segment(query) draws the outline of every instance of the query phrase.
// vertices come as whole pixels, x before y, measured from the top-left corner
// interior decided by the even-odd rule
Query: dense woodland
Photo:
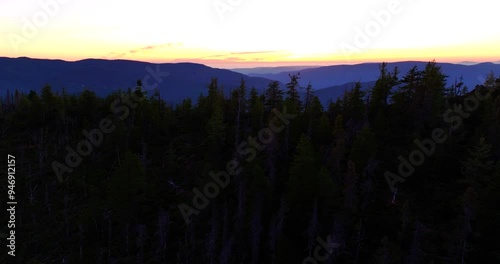
[[[166,104],[159,91],[145,91],[140,81],[131,80],[131,87],[100,98],[88,88],[77,96],[54,90],[48,85],[38,92],[3,91],[0,110],[0,136],[2,153],[16,155],[16,191],[19,203],[17,211],[17,262],[26,263],[317,263],[306,257],[313,256],[319,238],[335,245],[326,263],[500,263],[500,79],[491,72],[477,87],[467,88],[458,80],[450,87],[436,62],[429,62],[424,69],[414,68],[404,74],[381,63],[379,79],[371,90],[365,91],[357,84],[341,98],[323,106],[314,94],[313,84],[302,85],[299,74],[290,75],[290,82],[283,87],[277,82],[271,82],[268,87],[247,87],[243,79],[239,87],[219,87],[216,77],[207,81],[208,92],[195,100],[187,99],[176,105]],[[443,143],[436,143],[434,151],[407,177],[398,176],[399,155],[407,160],[412,151],[419,149],[413,141],[431,139],[435,128],[443,129],[447,138]],[[226,170],[230,161],[237,161],[240,169],[203,209],[196,209],[192,199],[214,182],[211,174]],[[103,134],[103,139],[74,167],[65,162],[70,149],[77,150],[79,142],[89,139],[84,132],[99,128],[103,120],[110,121],[115,130]],[[276,123],[278,114],[296,115],[268,141],[262,131]],[[238,151],[252,138],[254,150]],[[2,193],[8,192],[2,183]],[[78,163],[74,157],[69,163]]]

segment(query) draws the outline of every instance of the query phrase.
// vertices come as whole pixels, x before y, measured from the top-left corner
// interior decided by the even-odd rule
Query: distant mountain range
[[[85,88],[95,91],[99,95],[106,95],[115,90],[135,87],[137,79],[141,79],[157,69],[168,74],[158,86],[162,96],[167,102],[178,102],[187,97],[195,99],[201,94],[207,94],[207,86],[212,77],[216,77],[226,93],[238,87],[242,78],[247,82],[248,88],[255,87],[262,92],[272,80],[280,81],[282,89],[289,80],[289,74],[300,72],[301,77],[300,82],[303,87],[311,83],[321,101],[325,104],[330,99],[334,100],[343,94],[345,90],[350,90],[356,81],[360,81],[364,90],[372,87],[379,74],[378,63],[367,63],[355,65],[341,65],[318,67],[311,66],[269,67],[238,69],[233,70],[213,68],[201,64],[189,63],[169,63],[155,64],[137,61],[90,59],[73,62],[58,60],[33,59],[24,57],[18,58],[8,58],[0,57],[0,96],[4,96],[7,89],[12,90],[17,89],[24,92],[31,90],[39,91],[45,84],[50,84],[54,90],[59,91],[64,87],[69,93],[79,93]],[[492,71],[498,76],[500,72],[500,64],[484,63],[471,65],[440,63],[443,73],[449,76],[448,81],[449,85],[462,75],[465,83],[470,89],[483,82],[486,74]],[[409,61],[405,62],[388,63],[389,70],[397,66],[401,77],[414,66],[424,69],[427,62]],[[154,78],[150,77],[150,84],[155,83]]]
[[[226,93],[239,86],[242,78],[246,81],[249,88],[253,86],[259,89],[265,89],[271,80],[259,77],[250,77],[243,74],[224,69],[218,69],[195,63],[170,63],[154,64],[142,62],[122,60],[110,60],[90,59],[73,62],[58,60],[50,60],[23,58],[0,58],[0,91],[17,89],[26,92],[32,89],[38,91],[46,84],[50,84],[55,91],[64,88],[70,93],[79,93],[85,88],[89,89],[100,95],[106,95],[116,90],[121,89],[125,90],[136,86],[136,81],[150,75],[149,85],[153,85],[156,81],[150,72],[158,71],[162,73],[169,73],[166,77],[158,76],[163,79],[158,86],[162,97],[168,102],[177,102],[189,97],[195,99],[201,94],[207,94],[207,87],[212,77],[217,77],[219,85],[223,87]],[[0,97],[6,93],[0,92]]]
[[[350,82],[340,85],[336,85],[329,87],[324,88],[317,90],[314,91],[314,95],[318,96],[321,102],[326,107],[329,101],[334,101],[338,98],[342,97],[343,94],[347,91],[349,91],[354,87],[356,82]],[[367,91],[373,87],[375,83],[375,81],[371,81],[369,82],[360,82],[362,90]]]
[[[247,75],[252,74],[276,74],[284,72],[300,71],[305,69],[321,67],[319,66],[282,66],[280,67],[265,67],[245,68],[241,68],[229,69],[229,70]]]
[[[356,81],[365,82],[375,81],[378,77],[379,73],[379,63],[365,63],[354,65],[338,65],[304,69],[300,71],[301,81],[306,84],[310,82],[315,89],[322,89],[327,87],[336,86]],[[448,75],[448,85],[451,85],[454,81],[462,76],[464,82],[470,89],[474,88],[476,84],[481,84],[488,73],[492,70],[497,76],[500,72],[500,64],[488,63],[483,63],[472,65],[466,65],[446,63],[438,63],[444,74]],[[422,70],[426,67],[427,62],[409,61],[403,62],[388,63],[388,69],[392,69],[397,66],[400,72],[400,77],[404,76],[412,67],[416,66]],[[288,82],[290,73],[295,73],[298,71],[288,71],[279,73],[248,73],[249,76],[255,77],[259,77],[276,80],[284,83]]]

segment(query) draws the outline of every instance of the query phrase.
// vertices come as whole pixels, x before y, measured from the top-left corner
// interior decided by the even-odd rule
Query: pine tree
[[[455,80],[451,87],[446,90],[445,93],[447,98],[451,98],[465,95],[465,93],[462,93],[468,89],[464,85],[463,79],[463,75],[462,74],[458,80],[456,78]]]
[[[366,93],[365,92],[361,90],[361,84],[360,82],[356,82],[354,87],[348,94],[347,102],[345,106],[345,115],[347,119],[352,119],[358,121],[359,121],[363,120],[365,109],[364,98]]]
[[[277,81],[273,81],[271,82],[270,82],[267,89],[266,88],[265,97],[266,99],[264,105],[266,107],[266,111],[269,112],[274,108],[278,109],[282,109],[283,99],[283,95],[284,91],[279,88],[279,82]]]
[[[309,106],[311,102],[311,100],[313,93],[312,84],[311,86],[310,82],[306,88],[306,92],[304,106],[304,110],[305,112],[308,111]]]
[[[211,107],[214,109],[210,118],[207,123],[206,128],[207,133],[206,135],[208,160],[212,160],[211,164],[218,164],[218,163],[222,157],[222,150],[225,143],[226,138],[226,134],[225,132],[226,128],[226,124],[224,122],[223,112],[222,107],[220,103],[216,103]]]
[[[264,104],[264,103],[254,86],[251,90],[250,93],[249,104],[249,108],[251,123],[251,127],[254,129],[259,129],[261,128],[263,124]]]
[[[401,112],[402,111],[407,112],[410,105],[413,110],[414,111],[416,107],[414,104],[416,98],[415,98],[417,91],[421,88],[422,82],[422,78],[423,72],[418,70],[417,66],[415,66],[409,70],[407,74],[401,79],[401,84],[398,88],[394,93],[392,97],[392,100],[394,104],[396,109]]]
[[[298,142],[292,164],[291,163],[289,174],[288,187],[289,199],[290,203],[300,207],[298,204],[299,202],[303,207],[306,203],[308,207],[313,201],[315,182],[311,175],[314,175],[317,170],[314,150],[312,145],[308,138],[303,134]]]
[[[246,84],[244,79],[242,77],[240,85],[236,93],[237,97],[237,102],[236,125],[235,140],[234,144],[236,148],[237,147],[239,143],[240,139],[240,132],[242,125],[242,121],[243,117],[246,112],[247,108],[246,89]]]
[[[343,115],[338,115],[335,120],[333,132],[333,147],[331,156],[332,156],[333,165],[333,169],[338,178],[340,179],[343,169],[343,165],[346,158],[345,156],[347,151],[346,140],[346,135],[344,127]]]
[[[288,185],[289,201],[299,207],[304,206],[308,209],[315,199],[319,197],[323,199],[330,196],[333,190],[333,182],[329,176],[326,168],[317,166],[316,154],[313,146],[305,134],[302,134],[296,148],[294,157],[290,167]]]
[[[363,171],[368,162],[368,160],[376,154],[377,146],[376,142],[375,135],[369,127],[365,126],[358,134],[355,139],[350,151],[349,157],[355,164],[358,171]]]
[[[436,61],[432,61],[427,64],[422,77],[422,84],[424,91],[423,109],[426,113],[427,118],[435,117],[441,112],[444,105],[444,100],[446,81],[447,76],[441,72],[441,67],[437,65]]]
[[[333,130],[330,119],[328,118],[327,114],[323,113],[320,118],[312,134],[312,137],[316,143],[320,145],[320,146],[330,144],[331,142],[331,134]]]
[[[302,104],[299,93],[300,85],[299,86],[300,73],[297,74],[289,74],[290,82],[286,84],[287,92],[286,90],[287,97],[286,99],[288,104],[290,105],[290,112],[295,113],[301,112]]]
[[[462,171],[466,179],[471,182],[474,186],[485,187],[487,182],[491,179],[493,174],[494,168],[494,161],[491,156],[492,146],[486,142],[486,138],[481,137],[477,145],[473,149],[469,151],[470,157],[464,162],[462,162]]]
[[[224,100],[223,88],[219,86],[219,82],[217,78],[212,78],[212,79],[208,85],[208,94],[206,98],[206,103],[202,109],[207,109],[202,111],[207,111],[206,114],[210,114],[214,112],[216,109],[216,105],[221,105],[221,107]]]
[[[483,84],[485,87],[486,88],[491,91],[492,89],[496,88],[496,84],[494,72],[492,71],[490,71],[487,75],[485,80]]]
[[[119,166],[112,176],[107,187],[107,190],[109,194],[108,199],[106,202],[110,207],[116,209],[115,215],[123,221],[126,221],[137,216],[137,213],[142,212],[144,204],[143,203],[152,193],[141,161],[136,155],[128,151],[121,157],[121,161]],[[129,209],[133,207],[133,211]]]
[[[398,82],[398,76],[399,72],[397,66],[392,72],[388,72],[387,65],[385,62],[379,65],[380,74],[371,92],[370,101],[370,114],[372,118],[371,121],[377,115],[379,111],[384,110],[388,103],[388,99],[390,98],[392,89]]]

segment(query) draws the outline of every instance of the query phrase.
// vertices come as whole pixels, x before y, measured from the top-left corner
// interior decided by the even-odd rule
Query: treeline
[[[0,102],[0,149],[16,156],[18,198],[22,197],[18,211],[18,259],[20,263],[322,263],[327,254],[327,263],[493,263],[500,261],[499,236],[500,168],[500,79],[489,73],[485,82],[470,91],[458,80],[451,88],[446,86],[446,77],[433,61],[423,69],[414,68],[402,75],[397,69],[388,69],[386,63],[380,64],[380,76],[371,90],[363,91],[358,83],[340,98],[323,107],[310,84],[305,89],[305,96],[301,96],[300,75],[291,75],[285,88],[272,81],[262,94],[243,82],[226,97],[216,79],[208,80],[208,95],[200,95],[196,102],[188,99],[177,105],[166,104],[159,91],[145,91],[138,80],[136,88],[115,92],[101,99],[88,89],[77,95],[55,92],[47,85],[38,93],[7,92]],[[446,140],[433,148],[425,144],[427,152],[421,164],[412,166],[408,160],[419,147],[413,141],[429,142],[436,128],[445,132]],[[214,195],[214,174],[227,170],[229,164],[239,170]],[[242,144],[254,146],[252,150],[242,151]],[[288,115],[288,122],[276,122]],[[109,131],[101,131],[103,121]]]

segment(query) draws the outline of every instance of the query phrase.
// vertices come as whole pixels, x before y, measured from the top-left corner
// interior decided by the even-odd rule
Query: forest
[[[302,85],[299,73],[293,74],[285,85],[273,80],[265,87],[248,87],[243,79],[239,87],[221,87],[216,77],[206,80],[208,90],[196,100],[186,99],[177,104],[167,103],[160,89],[146,91],[140,81],[130,80],[130,86],[103,97],[88,89],[78,94],[54,90],[48,83],[38,92],[5,91],[0,100],[0,145],[4,158],[8,154],[16,157],[16,262],[23,263],[328,263],[378,264],[500,263],[500,77],[491,72],[474,87],[466,87],[460,79],[450,86],[437,63],[432,61],[423,68],[414,68],[404,73],[381,62],[379,77],[371,89],[365,91],[358,82],[340,97],[324,105],[314,93],[313,83]],[[2,184],[2,196],[8,192],[7,185]],[[7,174],[2,173],[2,182],[7,182]],[[5,224],[9,215],[2,214]]]

